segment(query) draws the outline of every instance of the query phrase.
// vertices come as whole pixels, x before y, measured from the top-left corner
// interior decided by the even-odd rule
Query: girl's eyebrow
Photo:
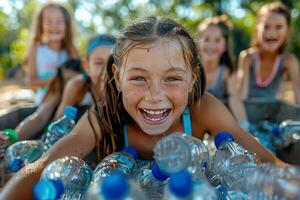
[[[164,71],[167,72],[174,72],[172,71],[177,72],[181,72],[185,73],[187,72],[186,70],[179,67],[171,67],[168,69]],[[133,67],[131,68],[125,71],[128,71],[126,72],[135,71],[140,71],[144,72],[148,71],[144,69],[139,67]]]

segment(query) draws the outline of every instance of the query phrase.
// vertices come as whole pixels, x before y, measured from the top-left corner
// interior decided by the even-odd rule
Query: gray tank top
[[[257,65],[257,54],[253,54],[253,60],[252,64],[250,68],[250,81],[249,88],[248,99],[255,98],[274,99],[275,99],[276,96],[279,90],[280,85],[282,80],[282,75],[284,68],[284,56],[280,55],[279,59],[279,63],[273,79],[272,78],[271,82],[264,86],[258,84],[257,81],[257,75],[256,70],[258,70]]]
[[[221,65],[218,70],[216,80],[215,78],[214,84],[210,87],[207,88],[208,93],[209,92],[219,99],[225,99],[227,97],[227,93],[225,80],[224,73],[225,69],[225,65]]]

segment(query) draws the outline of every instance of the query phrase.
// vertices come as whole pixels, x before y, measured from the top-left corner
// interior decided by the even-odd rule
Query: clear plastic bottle
[[[8,169],[12,172],[16,172],[20,170],[23,166],[27,164],[32,163],[42,156],[43,152],[43,144],[41,141],[35,140],[23,140],[25,141],[20,141],[13,144],[7,148],[5,155],[5,159],[7,163]]]
[[[203,176],[207,167],[209,160],[209,154],[208,149],[204,143],[200,140],[192,136],[186,134],[180,133],[175,133],[161,139],[154,147],[154,157],[157,164],[161,170],[169,174],[178,172],[186,168],[194,177],[200,176],[199,177]]]
[[[64,112],[64,116],[49,125],[47,133],[44,139],[44,151],[46,151],[56,142],[61,138],[66,135],[72,130],[75,125],[75,120],[77,113],[77,109],[74,107],[70,106],[66,106]]]
[[[150,199],[161,199],[163,194],[164,189],[167,183],[167,179],[169,178],[169,174],[166,174],[160,170],[155,162],[156,161],[154,161],[149,164],[142,167],[137,175],[137,181],[145,192],[146,196]]]
[[[121,172],[115,172],[117,171],[110,173],[110,175],[105,177],[102,181],[98,182],[91,187],[88,194],[87,199],[88,200],[141,200],[145,200],[146,198],[143,192],[136,182],[125,175]]]
[[[46,199],[50,200],[55,199],[74,199],[81,200],[85,199],[85,197],[87,190],[90,185],[92,178],[92,172],[88,165],[84,161],[79,158],[75,157],[66,157],[59,159],[52,162],[43,170],[40,181],[34,186],[34,192],[35,199],[39,200]]]
[[[136,162],[137,154],[136,150],[134,148],[130,147],[124,147],[122,151],[118,152],[115,152],[105,157],[96,167],[93,174],[93,182],[98,182],[102,181],[102,179],[108,176],[113,172],[115,171],[119,171],[130,177],[135,177],[138,170],[138,167]]]
[[[256,166],[256,161],[254,155],[246,150],[236,143],[232,135],[227,132],[220,132],[215,138],[215,143],[217,150],[215,154],[214,159],[212,163],[212,168],[210,174],[214,174],[213,180],[217,175],[217,177],[224,187],[225,187],[229,190],[234,189],[234,186],[242,182],[243,178],[254,171]]]
[[[172,174],[168,182],[168,187],[166,187],[166,191],[164,193],[164,200],[217,200],[218,198],[216,190],[204,179],[200,179],[194,180],[189,172],[185,170]]]
[[[265,164],[257,167],[254,173],[249,175],[246,179],[244,183],[240,185],[239,189],[245,192],[249,195],[250,199],[275,200],[280,199],[289,200],[300,199],[300,179],[299,175],[300,169],[296,167],[292,166],[287,168],[280,168],[270,164]]]

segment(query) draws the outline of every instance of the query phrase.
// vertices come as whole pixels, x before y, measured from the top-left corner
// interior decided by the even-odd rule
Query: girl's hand
[[[0,131],[0,162],[3,159],[6,148],[12,143],[9,140],[9,136],[7,135],[2,131]]]
[[[279,167],[286,168],[290,167],[291,165],[282,161],[278,159],[275,163],[275,165]]]

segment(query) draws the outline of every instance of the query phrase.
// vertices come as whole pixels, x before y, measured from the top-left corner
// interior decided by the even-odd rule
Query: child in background
[[[81,105],[87,106],[92,105],[93,101],[97,101],[102,95],[102,88],[98,88],[98,90],[95,90],[95,86],[98,82],[103,88],[104,83],[100,84],[100,82],[103,82],[103,75],[100,75],[104,68],[107,59],[110,54],[115,43],[116,42],[114,37],[110,35],[105,34],[101,34],[91,38],[88,43],[86,51],[86,59],[84,62],[88,69],[88,72],[77,76],[68,82],[64,91],[62,100],[55,115],[55,119],[60,118],[63,114],[64,109],[66,105],[70,105],[74,106]]]
[[[59,103],[62,98],[62,94],[65,86],[68,81],[73,77],[84,71],[81,65],[81,60],[77,59],[70,59],[64,63],[58,68],[56,76],[52,80],[42,102],[34,113],[25,118],[15,129],[15,131],[19,141],[37,138],[43,131],[47,126],[53,119],[55,113]],[[0,130],[0,150],[5,150],[5,146],[9,144],[6,141],[8,136],[7,136]],[[1,158],[4,152],[0,152],[0,156]]]
[[[36,103],[40,104],[46,92],[46,88],[56,73],[57,67],[69,58],[78,57],[77,52],[73,44],[73,34],[70,14],[68,12],[63,6],[57,4],[51,3],[42,7],[38,13],[33,24],[33,37],[24,61],[25,70],[27,74],[27,80],[30,86],[37,89]]]
[[[242,99],[262,98],[271,100],[275,99],[282,81],[285,75],[289,75],[293,87],[296,103],[300,103],[300,83],[299,64],[294,54],[285,52],[290,28],[290,14],[288,8],[279,2],[274,2],[263,6],[258,12],[257,21],[253,43],[251,48],[244,50],[240,53],[238,66],[239,66],[241,78],[241,93]]]
[[[199,38],[198,43],[201,60],[205,72],[207,84],[207,91],[222,100],[228,99],[229,106],[234,116],[239,120],[247,120],[247,116],[236,86],[236,69],[232,60],[232,56],[230,54],[231,50],[229,41],[229,37],[231,25],[226,15],[222,16],[212,17],[207,19],[200,23],[198,30],[199,32]]]
[[[205,91],[205,74],[200,62],[196,45],[192,38],[184,27],[170,19],[152,17],[148,17],[135,22],[124,29],[114,48],[113,53],[109,58],[106,66],[104,96],[96,107],[85,114],[70,133],[52,146],[50,150],[34,163],[26,166],[11,179],[2,190],[0,194],[0,199],[12,200],[21,196],[25,199],[32,197],[32,186],[39,178],[43,168],[53,160],[66,156],[77,156],[83,158],[98,145],[101,158],[110,153],[120,150],[125,146],[129,145],[137,150],[141,159],[153,159],[153,147],[164,136],[178,132],[184,132],[201,139],[206,131],[214,136],[221,131],[228,131],[235,137],[240,144],[251,151],[256,153],[262,162],[270,162],[285,166],[283,162],[275,157],[258,143],[253,137],[241,129],[225,106],[213,96]],[[190,124],[186,121],[190,117]],[[182,115],[187,116],[181,120]]]

